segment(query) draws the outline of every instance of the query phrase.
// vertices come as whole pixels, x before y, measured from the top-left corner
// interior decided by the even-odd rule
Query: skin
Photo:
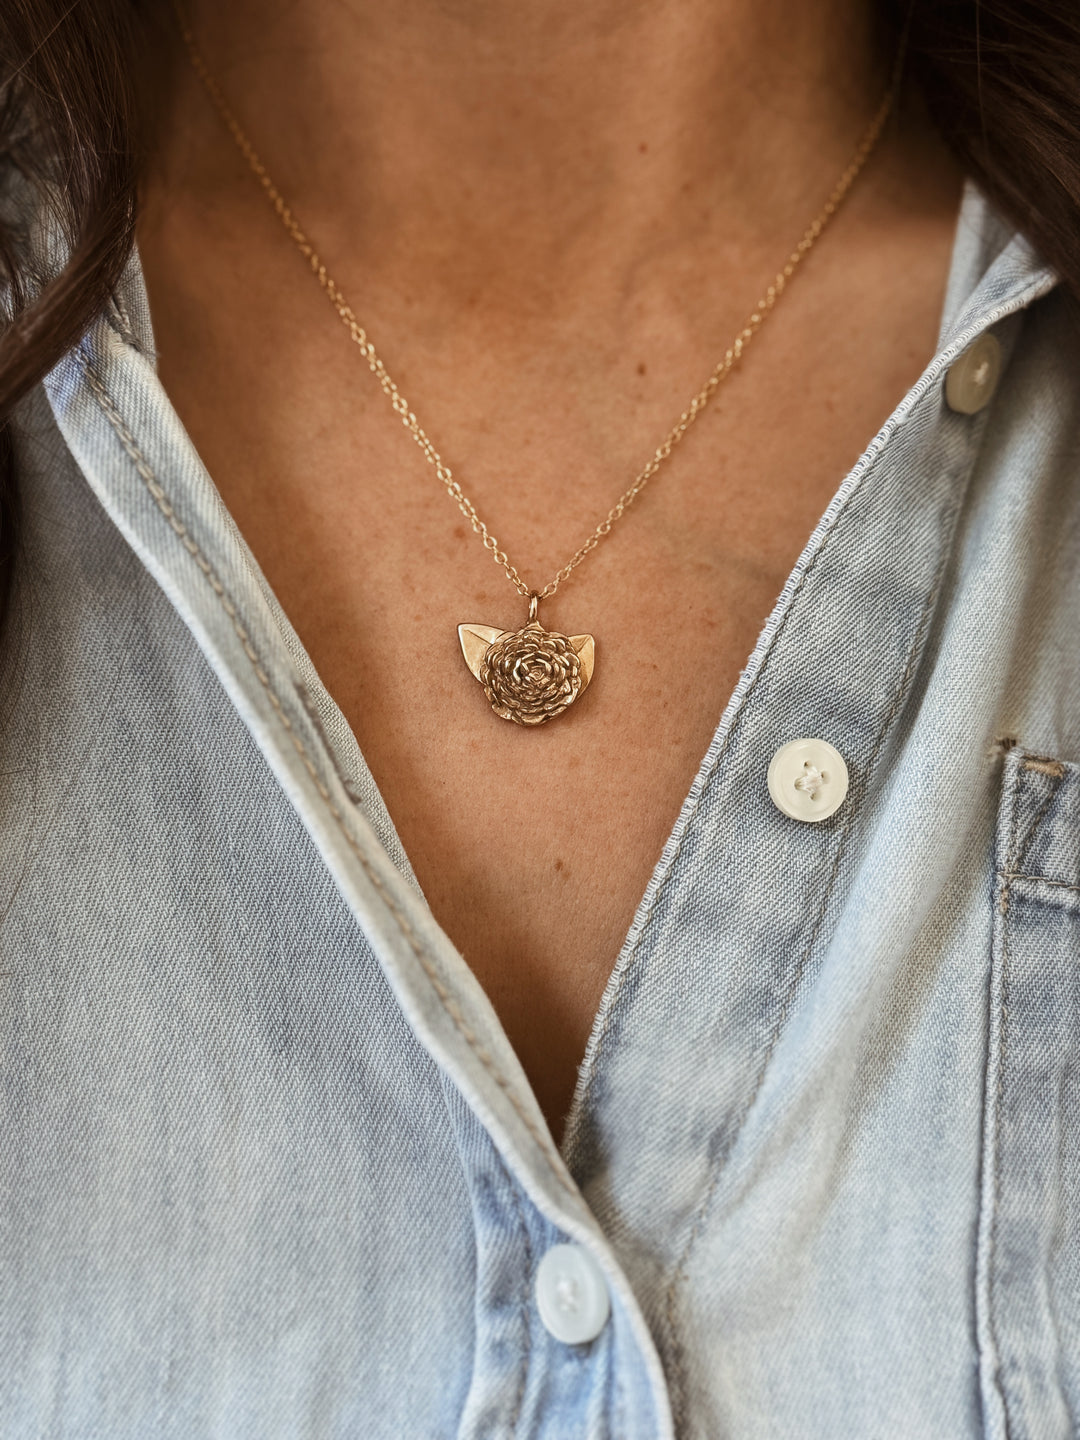
[[[601,993],[736,680],[797,556],[847,471],[930,358],[935,346],[961,179],[915,102],[906,102],[855,191],[711,408],[610,537],[539,611],[549,628],[597,636],[597,674],[581,704],[545,728],[526,731],[496,718],[458,652],[458,622],[519,626],[527,609],[469,529],[399,422],[182,61],[177,66],[146,188],[139,234],[165,388],[319,671],[352,726],[434,913],[488,992],[559,1139]],[[890,56],[879,53],[865,0],[546,0],[511,7],[491,0],[305,0],[239,0],[224,8],[201,0],[189,12],[205,54],[243,124],[431,436],[526,579],[540,589],[625,488],[711,369],[843,170],[885,88]]]

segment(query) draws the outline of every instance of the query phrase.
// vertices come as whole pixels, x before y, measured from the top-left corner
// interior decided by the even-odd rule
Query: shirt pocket
[[[995,909],[978,1264],[978,1320],[986,1434],[996,1440],[1065,1440],[1080,1433],[1080,765],[1037,755],[1016,746],[1005,757],[995,845]]]

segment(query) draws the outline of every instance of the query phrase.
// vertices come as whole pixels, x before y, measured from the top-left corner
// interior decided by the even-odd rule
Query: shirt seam
[[[1001,971],[998,1016],[998,1047],[993,1110],[994,1142],[992,1181],[992,1213],[989,1233],[987,1287],[987,1320],[994,1351],[995,1376],[1001,1400],[1004,1440],[1010,1440],[1012,1431],[1010,1394],[1002,1362],[996,1311],[997,1289],[995,1257],[998,1250],[1002,1179],[1002,1116],[1008,1055],[1008,1043],[1010,962],[1008,913],[1009,909],[1011,860],[1015,864],[1019,825],[1020,776],[1018,771],[1013,774],[1009,799],[1009,828],[1007,846],[1007,868],[1002,877],[1004,881],[1000,898],[1001,920]]]
[[[1020,880],[1029,881],[1062,889],[1076,893],[1080,893],[1080,885],[1062,881],[1055,880],[1045,876],[1016,870],[1006,870],[999,872],[1000,877],[1008,882]]]
[[[520,1309],[523,1337],[520,1373],[508,1429],[510,1440],[517,1436],[519,1424],[526,1393],[531,1356],[531,1336],[530,1293],[533,1275],[533,1260],[531,1239],[516,1181],[497,1152],[496,1156],[511,1196],[521,1233],[524,1252],[524,1271],[520,1300]]]

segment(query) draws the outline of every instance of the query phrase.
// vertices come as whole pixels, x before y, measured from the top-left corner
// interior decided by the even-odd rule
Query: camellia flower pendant
[[[540,595],[534,592],[529,597],[529,621],[519,629],[511,631],[475,624],[459,624],[458,634],[466,664],[482,686],[495,714],[524,727],[542,724],[562,713],[584,692],[592,677],[596,646],[591,634],[568,636],[544,628],[536,618]]]

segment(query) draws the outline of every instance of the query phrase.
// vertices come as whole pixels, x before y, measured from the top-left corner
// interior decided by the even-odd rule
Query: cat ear
[[[485,654],[490,645],[504,633],[500,628],[474,624],[463,624],[458,626],[459,641],[466,664],[475,677],[479,680],[481,665]]]
[[[569,636],[570,642],[579,656],[581,664],[582,690],[590,682],[593,673],[595,658],[595,641],[593,635],[586,635]]]

